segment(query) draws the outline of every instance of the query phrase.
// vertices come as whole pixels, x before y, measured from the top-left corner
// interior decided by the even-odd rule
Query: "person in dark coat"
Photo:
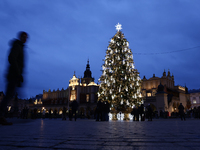
[[[102,113],[103,109],[102,111],[102,105],[103,105],[101,101],[100,99],[97,103],[96,112],[96,121],[102,120],[100,121],[102,121],[103,116],[102,118]]]
[[[55,109],[53,113],[54,113],[54,119],[57,119],[57,109]]]
[[[148,104],[147,109],[147,111],[148,121],[152,121],[152,117],[153,111],[150,104]]]
[[[134,107],[131,113],[133,116],[133,121],[136,121],[136,107]]]
[[[145,120],[144,111],[144,105],[142,103],[139,108],[139,113],[141,117],[141,121],[144,121]]]
[[[66,120],[66,107],[63,107],[63,109],[62,120]]]
[[[5,125],[12,125],[12,123],[6,121],[5,117],[4,116],[5,113],[7,108],[7,105],[13,97],[15,95],[16,87],[20,87],[23,85],[21,84],[23,81],[23,76],[22,76],[24,68],[24,43],[26,43],[28,36],[29,35],[25,32],[19,32],[18,37],[19,39],[14,40],[14,41],[10,50],[9,57],[8,55],[9,66],[7,76],[7,84],[6,89],[5,96],[2,101],[0,105],[0,124]]]
[[[139,121],[139,108],[138,106],[135,110],[135,120],[138,121]]]
[[[110,111],[110,105],[108,101],[106,101],[105,104],[105,121],[109,121],[109,115],[108,115]]]
[[[36,119],[37,117],[37,108],[34,108],[33,113],[33,118]]]
[[[75,100],[73,100],[71,104],[72,114],[72,118],[74,114],[75,122],[77,118],[76,111],[78,110],[78,106],[79,106],[77,101]]]
[[[52,112],[51,114],[52,109],[49,109],[49,119],[52,119]]]
[[[178,108],[179,110],[179,114],[181,118],[182,121],[184,119],[185,120],[184,106],[182,104],[181,102]]]

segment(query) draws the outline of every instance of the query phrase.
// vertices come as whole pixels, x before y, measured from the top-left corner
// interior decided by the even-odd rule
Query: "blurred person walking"
[[[17,87],[21,87],[23,85],[21,84],[23,81],[23,76],[22,76],[24,68],[24,44],[26,43],[28,36],[29,35],[25,32],[23,31],[18,33],[18,39],[14,40],[14,41],[12,44],[8,58],[9,64],[8,72],[6,78],[7,78],[7,82],[5,95],[0,105],[0,124],[5,125],[12,125],[12,123],[7,121],[4,116],[7,108],[7,104],[8,104],[15,94],[16,90]]]

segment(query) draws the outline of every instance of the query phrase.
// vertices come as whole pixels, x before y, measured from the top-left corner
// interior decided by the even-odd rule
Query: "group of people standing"
[[[73,117],[76,122],[77,117],[77,113],[78,107],[79,106],[77,101],[75,100],[71,102],[69,111],[68,112],[67,114],[67,109],[64,105],[62,112],[62,120],[67,120],[67,118],[68,116],[70,121],[72,121]],[[55,109],[53,112],[52,109],[49,109],[47,116],[49,119],[53,119],[52,118],[56,119],[58,115],[58,111]],[[34,116],[33,119],[36,119],[37,117],[37,110],[35,107],[33,115]],[[44,120],[46,116],[46,112],[44,109],[42,112],[42,117]]]
[[[139,121],[139,117],[141,117],[141,121],[145,121],[145,117],[148,118],[149,121],[152,121],[153,110],[152,109],[150,105],[150,104],[147,106],[145,110],[144,109],[144,104],[141,104],[138,108],[134,107],[131,113],[133,116],[133,121]],[[99,100],[97,103],[97,106],[95,111],[95,115],[96,121],[107,121],[109,120],[109,116],[108,115],[110,111],[110,103],[109,105],[108,101],[103,101]]]
[[[152,121],[153,110],[152,109],[150,105],[150,103],[144,110],[144,104],[142,104],[138,107],[134,107],[131,113],[132,116],[133,114],[133,121],[139,121],[139,116],[141,119],[141,121],[145,121],[145,118],[148,118],[148,121]]]
[[[97,103],[97,106],[95,111],[95,115],[96,121],[108,121],[109,119],[108,113],[110,112],[110,103],[109,105],[108,101],[101,102],[103,101],[99,100]]]

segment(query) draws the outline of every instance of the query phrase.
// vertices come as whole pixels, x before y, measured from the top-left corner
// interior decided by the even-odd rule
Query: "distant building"
[[[85,72],[84,73],[84,77],[80,79],[75,76],[75,73],[72,78],[71,80],[70,78],[69,89],[69,99],[70,101],[77,100],[77,101],[80,105],[79,108],[82,113],[91,112],[91,111],[94,112],[95,110],[97,99],[98,99],[97,94],[99,86],[94,82],[94,78],[90,75],[92,75],[92,73],[90,70],[90,68],[89,61],[88,61]]]
[[[52,112],[55,110],[60,114],[62,114],[63,107],[67,107],[67,111],[70,107],[70,103],[75,99],[79,104],[79,113],[84,115],[93,114],[95,110],[97,102],[98,96],[97,98],[97,93],[100,86],[94,82],[94,78],[92,77],[92,73],[90,69],[89,61],[88,60],[86,67],[83,78],[77,78],[74,72],[73,77],[69,80],[69,84],[67,89],[43,91],[43,95],[42,98],[37,98],[34,100],[32,108],[35,107],[38,109],[38,112],[43,112],[44,108],[47,113],[50,109]],[[164,70],[162,77],[156,77],[154,73],[152,78],[148,79],[144,76],[142,80],[142,93],[144,100],[144,105],[146,106],[150,103],[153,108],[153,110],[158,112],[162,111],[165,112],[169,112],[169,115],[174,112],[178,112],[178,107],[181,102],[186,109],[185,110],[189,109],[187,101],[189,100],[189,95],[186,87],[179,86],[179,85],[175,86],[174,76],[170,74],[169,70],[167,75]]]
[[[33,99],[33,103],[31,109],[37,108],[37,112],[40,113],[44,110],[48,113],[50,109],[53,113],[54,110],[56,110],[58,114],[62,114],[63,107],[67,107],[68,105],[68,89],[64,89],[62,88],[61,90],[57,89],[58,90],[52,90],[51,92],[50,88],[48,91],[43,90],[43,94],[38,95]]]
[[[178,112],[178,106],[179,106],[181,102],[186,109],[187,101],[189,95],[187,93],[187,88],[180,86],[177,85],[176,87],[174,84],[174,78],[173,73],[171,76],[169,70],[167,76],[165,71],[164,70],[163,75],[161,78],[155,76],[155,74],[153,74],[153,77],[149,79],[146,79],[145,75],[144,78],[142,80],[142,93],[144,100],[145,98],[144,104],[146,107],[149,103],[153,107],[154,111],[158,111],[158,115],[160,111],[167,111],[171,114],[173,112]]]
[[[192,89],[194,90],[190,90],[188,91],[190,95],[191,107],[192,108],[196,107],[196,108],[200,106],[200,89]]]
[[[38,112],[42,112],[44,109],[47,113],[50,110],[54,111],[55,109],[60,114],[62,114],[63,107],[67,107],[67,111],[70,107],[70,103],[74,100],[76,100],[79,104],[79,112],[85,115],[89,113],[94,112],[96,106],[97,98],[98,85],[94,82],[94,78],[92,77],[92,73],[90,69],[89,61],[88,60],[86,67],[83,78],[77,78],[75,74],[75,72],[73,76],[69,81],[69,85],[67,89],[65,89],[59,90],[59,89],[51,91],[52,90],[47,91],[43,90],[43,94],[42,98],[37,98],[34,100],[32,108],[36,107],[38,110]]]

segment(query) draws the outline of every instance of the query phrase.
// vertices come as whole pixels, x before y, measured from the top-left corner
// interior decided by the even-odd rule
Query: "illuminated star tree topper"
[[[119,31],[123,28],[121,27],[122,25],[118,23],[116,26],[115,26],[117,31]]]

